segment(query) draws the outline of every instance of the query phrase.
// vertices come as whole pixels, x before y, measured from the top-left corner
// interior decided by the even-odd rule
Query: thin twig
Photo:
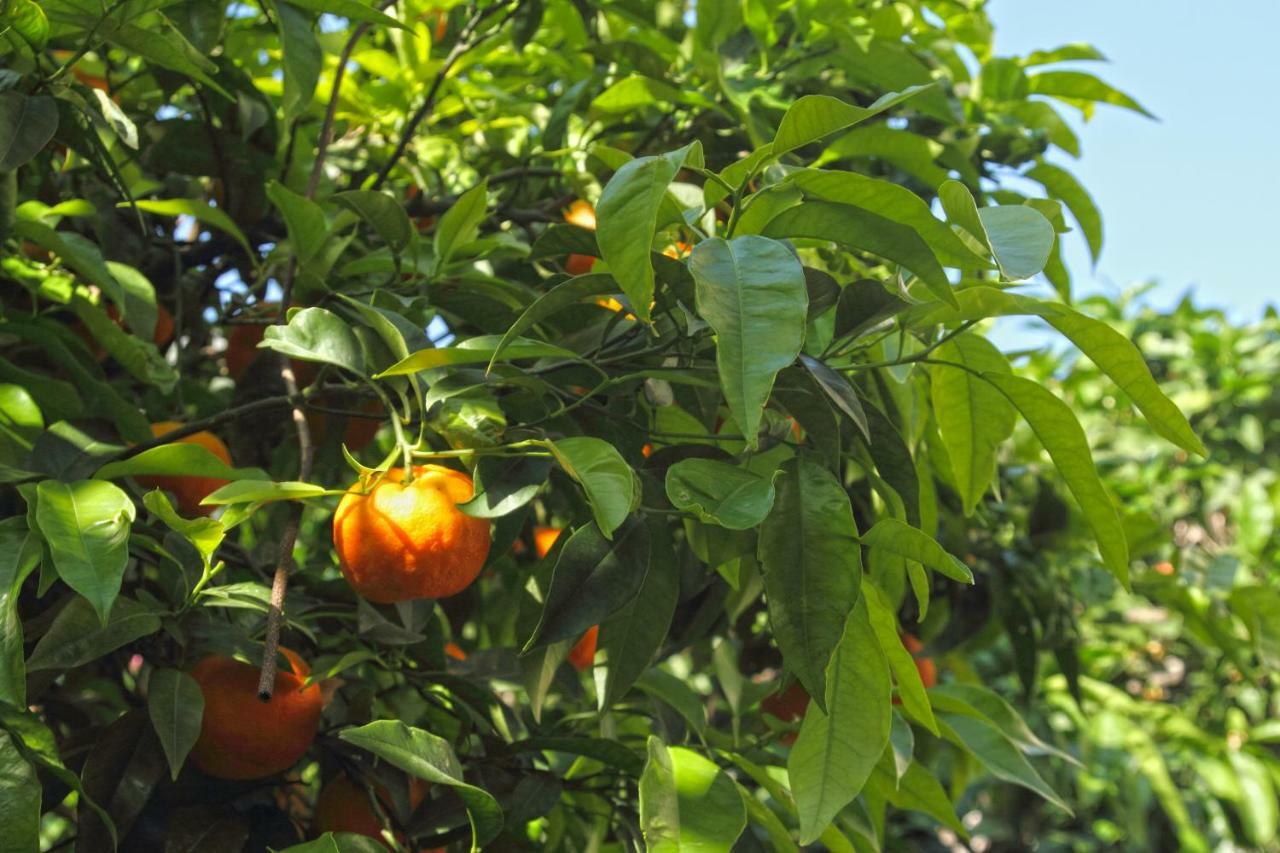
[[[291,405],[293,401],[289,395],[280,395],[256,400],[234,408],[223,411],[205,418],[189,422],[178,428],[165,433],[149,441],[129,446],[112,457],[112,461],[131,458],[143,452],[213,428],[260,410]],[[302,400],[305,395],[300,394],[297,399]]]

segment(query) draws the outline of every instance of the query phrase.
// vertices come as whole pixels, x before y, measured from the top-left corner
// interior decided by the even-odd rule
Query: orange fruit
[[[794,680],[786,689],[774,693],[762,700],[761,705],[761,710],[784,722],[791,723],[803,719],[810,701],[810,696],[798,680]]]
[[[236,323],[226,332],[227,344],[224,356],[228,372],[232,379],[240,381],[264,351],[257,346],[264,338],[267,326],[261,323]],[[290,361],[299,389],[306,387],[314,381],[320,369],[315,364],[294,359]],[[241,316],[247,319],[274,319],[279,309],[279,302],[261,302],[247,309]]]
[[[190,754],[191,762],[207,775],[228,780],[250,780],[268,777],[291,767],[306,753],[315,739],[322,708],[322,696],[319,684],[302,687],[310,669],[296,653],[281,646],[280,651],[288,660],[292,671],[277,671],[272,699],[265,703],[258,698],[259,668],[223,655],[208,655],[196,665],[191,674],[200,687],[204,698],[204,710],[200,735]]]
[[[541,526],[535,526],[533,531],[535,551],[539,559],[545,558],[554,545],[562,531],[562,528]]]
[[[459,661],[465,661],[467,656],[464,650],[458,644],[451,642],[447,642],[444,647],[444,652],[447,656]]]
[[[596,231],[596,218],[594,208],[589,202],[580,199],[572,203],[564,215],[565,220],[569,223],[588,230]],[[570,254],[567,259],[565,265],[566,271],[573,276],[582,275],[591,271],[595,261],[594,256],[578,254]]]
[[[642,456],[647,459],[652,455],[653,451],[653,445],[650,443],[645,443],[641,449]]]
[[[915,636],[908,634],[902,634],[903,646],[914,656],[916,667],[924,687],[929,688],[937,685],[937,666],[931,657],[918,657],[919,652],[923,649],[923,645]]]
[[[230,481],[222,478],[195,476],[169,475],[142,475],[135,478],[138,483],[147,488],[158,488],[170,492],[175,497],[178,508],[184,514],[210,515],[216,507],[201,505],[201,500]],[[218,437],[207,431],[203,431],[175,440],[177,444],[187,443],[202,446],[226,464],[231,465],[231,458],[228,449]],[[151,425],[153,435],[159,437],[183,426],[180,422],[163,421]]]
[[[175,328],[174,317],[163,305],[157,304],[156,309],[157,313],[153,336],[153,342],[158,348],[163,348],[172,340]],[[112,303],[108,303],[105,308],[105,312],[112,321],[122,328],[128,329],[127,324],[121,321],[118,308]]]
[[[1163,576],[1172,576],[1175,572],[1175,568],[1171,562],[1165,561],[1156,563],[1152,568],[1155,572]]]
[[[597,646],[599,626],[593,626],[586,632],[573,647],[569,653],[568,660],[572,666],[579,671],[583,671],[592,667]]]
[[[391,603],[419,598],[444,598],[461,592],[475,580],[486,560],[491,542],[488,520],[463,515],[455,506],[473,497],[473,482],[466,474],[438,465],[414,466],[412,482],[406,484],[403,469],[392,469],[366,494],[361,494],[362,483],[355,484],[340,501],[334,519],[334,543],[344,575],[360,595],[375,603]]]
[[[353,781],[343,772],[324,785],[316,801],[314,816],[314,828],[317,835],[327,832],[342,833],[354,833],[382,840],[383,825],[372,805],[365,787]],[[410,810],[416,809],[425,798],[430,786],[428,782],[411,776],[409,786]],[[383,785],[375,783],[373,787],[383,810],[390,814],[394,813],[392,797]]]

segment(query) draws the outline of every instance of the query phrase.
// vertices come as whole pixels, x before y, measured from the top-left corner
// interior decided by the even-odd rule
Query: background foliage
[[[1166,318],[1072,296],[1059,241],[1103,248],[1101,214],[1062,162],[1081,148],[1062,111],[1144,107],[1082,68],[1102,57],[1084,44],[998,58],[983,4],[954,2],[509,2],[469,4],[306,2],[4,0],[0,36],[1,397],[0,722],[2,849],[369,849],[356,835],[310,840],[313,794],[340,769],[404,792],[406,774],[433,782],[429,796],[384,838],[412,849],[915,849],[956,845],[1167,848],[1276,845],[1275,664],[1280,602],[1267,574],[1274,554],[1274,319],[1242,330],[1188,304]],[[471,471],[479,494],[465,511],[493,521],[493,546],[482,578],[453,599],[371,605],[343,582],[331,544],[331,510],[358,474],[428,460]],[[201,722],[186,671],[212,651],[261,661],[272,573],[297,530],[284,641],[307,658],[328,699],[317,744],[294,770],[261,784],[212,781],[183,761]],[[991,317],[1039,316],[1069,341],[1071,352],[1002,354],[981,333]],[[812,699],[802,722],[762,711],[761,701],[797,683]],[[232,462],[173,439],[202,429],[225,439]],[[564,664],[579,636],[600,625],[594,666]],[[203,507],[170,478],[227,480]],[[314,464],[290,421],[291,403],[309,412]],[[1057,296],[1036,300],[1015,285],[1043,272]],[[566,529],[545,556],[534,539],[542,528]],[[564,215],[580,199],[595,216]]]

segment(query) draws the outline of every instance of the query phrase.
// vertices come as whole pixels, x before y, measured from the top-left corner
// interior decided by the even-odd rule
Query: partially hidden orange
[[[474,581],[486,561],[491,542],[488,520],[467,516],[456,508],[473,497],[473,482],[466,474],[438,465],[414,466],[412,482],[406,483],[403,469],[391,469],[369,492],[362,493],[362,483],[355,484],[340,501],[333,522],[334,543],[344,575],[358,594],[375,603],[391,603],[421,598],[442,598],[458,594]]]
[[[343,833],[354,833],[378,839],[386,843],[381,835],[383,824],[373,807],[366,789],[352,780],[347,774],[341,773],[324,785],[316,801],[314,816],[315,834],[320,835],[326,832]],[[429,783],[412,776],[409,783],[409,804],[411,813],[424,800],[430,787]],[[389,791],[382,784],[374,784],[374,791],[383,810],[390,815],[394,814],[393,801]],[[410,815],[400,815],[404,820]]]
[[[585,632],[569,653],[568,660],[575,669],[582,671],[592,667],[597,647],[599,626],[593,626]]]
[[[562,532],[562,528],[545,526],[535,526],[533,530],[535,552],[539,559],[545,558],[552,549]]]
[[[903,633],[902,638],[904,646],[913,656],[918,673],[925,688],[931,688],[937,684],[937,667],[932,658],[918,656],[924,647],[920,640],[912,635]]]
[[[565,220],[569,223],[588,230],[596,231],[596,218],[594,208],[589,202],[580,199],[573,202],[565,214]],[[596,259],[592,256],[580,254],[570,254],[567,259],[565,265],[566,271],[573,276],[582,275],[590,272]]]
[[[302,687],[310,669],[296,653],[281,646],[280,651],[288,660],[291,671],[277,671],[271,700],[265,703],[258,698],[259,668],[223,655],[212,655],[200,660],[191,673],[204,696],[204,709],[200,735],[190,754],[191,762],[207,775],[228,780],[248,780],[264,778],[282,772],[295,764],[309,749],[316,736],[322,708],[322,696],[319,684]]]
[[[227,484],[229,480],[219,478],[188,475],[140,475],[135,478],[140,485],[149,488],[158,488],[170,492],[175,497],[179,511],[187,515],[210,515],[216,507],[201,505],[201,501],[214,491]],[[226,446],[218,437],[207,431],[202,431],[176,440],[174,443],[196,444],[203,447],[226,464],[231,465],[230,454]],[[152,424],[151,428],[154,436],[158,438],[183,426],[180,422],[166,421]]]

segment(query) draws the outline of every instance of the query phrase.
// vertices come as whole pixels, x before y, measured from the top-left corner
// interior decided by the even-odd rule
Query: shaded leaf
[[[176,780],[187,756],[200,734],[204,705],[204,698],[199,684],[188,674],[174,669],[158,669],[151,674],[147,683],[148,710],[152,724],[159,738],[171,771],[171,778]]]

